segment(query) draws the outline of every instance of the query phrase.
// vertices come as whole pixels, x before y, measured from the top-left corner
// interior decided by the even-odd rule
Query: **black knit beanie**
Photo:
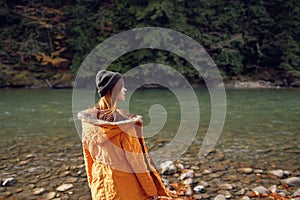
[[[101,97],[105,96],[106,93],[115,86],[118,80],[122,77],[121,74],[117,73],[118,72],[113,72],[105,70],[101,70],[97,73],[96,77],[95,82],[96,80],[96,85],[97,91],[100,96]]]

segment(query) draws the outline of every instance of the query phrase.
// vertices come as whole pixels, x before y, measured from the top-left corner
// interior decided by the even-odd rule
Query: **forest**
[[[225,82],[233,80],[246,81],[254,81],[263,80],[282,87],[300,87],[300,0],[199,0],[195,1],[179,0],[155,0],[151,1],[139,0],[64,0],[0,0],[0,36],[1,40],[0,81],[0,87],[44,87],[63,88],[72,86],[77,71],[88,53],[100,43],[106,39],[120,32],[140,27],[162,27],[171,29],[187,35],[202,45],[214,60]],[[123,73],[135,66],[149,62],[171,65],[191,82],[196,83],[203,78],[183,59],[171,53],[157,50],[142,49],[122,56],[112,63],[111,69]]]

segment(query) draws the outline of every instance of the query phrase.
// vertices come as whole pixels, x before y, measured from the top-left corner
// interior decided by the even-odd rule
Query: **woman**
[[[119,73],[102,70],[97,73],[96,80],[97,91],[101,98],[94,108],[88,109],[79,113],[78,116],[82,121],[82,135],[83,151],[89,186],[90,187],[93,200],[127,200],[168,199],[168,195],[159,175],[152,163],[149,157],[148,151],[142,136],[142,121],[141,116],[130,116],[116,106],[119,101],[124,101],[126,91],[122,77]]]

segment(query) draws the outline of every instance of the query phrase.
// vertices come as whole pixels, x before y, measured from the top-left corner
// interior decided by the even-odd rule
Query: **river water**
[[[216,144],[210,154],[200,159],[198,152],[203,143],[210,122],[211,114],[210,96],[208,91],[204,89],[195,89],[201,117],[195,115],[193,119],[200,119],[198,132],[194,133],[192,127],[196,122],[192,120],[185,120],[182,116],[184,111],[180,110],[180,103],[172,92],[162,89],[148,89],[146,90],[137,90],[131,97],[127,108],[129,112],[142,115],[144,122],[144,134],[147,145],[153,156],[159,157],[163,155],[171,160],[178,159],[187,168],[192,168],[200,175],[195,178],[195,182],[207,181],[211,185],[205,194],[208,199],[216,196],[218,185],[221,181],[235,184],[234,193],[243,188],[251,194],[250,188],[257,186],[258,184],[268,187],[279,182],[278,178],[270,177],[267,173],[260,179],[261,175],[250,174],[246,176],[238,172],[239,167],[248,167],[266,172],[271,169],[278,169],[287,170],[293,176],[300,176],[300,170],[299,156],[300,150],[300,89],[226,90],[227,110],[225,123],[220,137],[215,140]],[[63,199],[90,199],[84,166],[80,138],[75,125],[72,110],[72,90],[68,89],[57,90],[39,89],[30,90],[24,89],[1,89],[0,94],[0,180],[11,177],[16,178],[17,182],[12,186],[1,189],[0,196],[9,196],[19,199],[42,199],[42,195],[54,195]],[[183,136],[181,141],[168,146],[176,135],[181,123],[185,126],[184,130],[187,135],[192,135],[186,151],[177,151],[187,140]],[[71,183],[73,188],[67,192],[57,192],[57,187],[65,183]],[[178,176],[164,176],[171,181],[178,182]],[[165,147],[169,147],[159,155],[156,151]],[[212,169],[212,174],[203,173],[207,170]],[[186,91],[179,91],[179,94],[184,95]],[[119,105],[126,108],[126,104],[122,103]],[[194,111],[187,111],[193,115]],[[75,119],[76,123],[80,122]]]
[[[246,90],[226,90],[227,110],[225,124],[221,135],[217,143],[218,148],[222,148],[227,152],[244,152],[261,151],[291,146],[297,148],[290,151],[299,152],[299,145],[296,145],[300,138],[300,89],[282,89]],[[72,113],[72,90],[68,89],[64,90],[59,90],[37,89],[33,90],[21,89],[4,89],[0,91],[0,135],[1,141],[18,140],[25,138],[32,140],[31,145],[35,145],[35,141],[38,141],[39,137],[48,136],[52,138],[59,137],[73,138],[69,142],[76,142],[80,143],[79,136],[75,128]],[[174,93],[163,89],[149,89],[145,90],[137,90],[131,97],[129,105],[129,112],[139,114],[143,116],[145,129],[146,140],[155,147],[161,143],[166,143],[172,140],[176,133],[180,123],[182,111]],[[198,147],[199,148],[210,122],[211,112],[210,97],[208,91],[204,89],[196,89],[195,92],[198,98],[200,113],[200,124],[198,132],[194,139],[195,152]],[[154,120],[161,117],[159,120],[161,129],[156,130],[157,134],[151,133],[151,126],[157,126],[150,123]],[[149,116],[149,109],[154,105],[156,106]],[[189,125],[184,127],[189,131]],[[163,117],[160,113],[165,114]]]

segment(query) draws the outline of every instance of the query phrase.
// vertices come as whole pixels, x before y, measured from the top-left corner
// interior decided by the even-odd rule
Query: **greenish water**
[[[220,139],[235,140],[239,138],[245,138],[249,141],[254,138],[267,141],[271,138],[277,138],[282,142],[288,143],[291,140],[299,140],[300,132],[300,89],[285,89],[275,90],[227,90],[227,114],[224,128]],[[30,137],[37,138],[42,135],[78,137],[74,124],[72,113],[72,90],[58,90],[38,89],[34,90],[20,89],[2,89],[0,92],[0,138],[4,139]],[[150,89],[136,91],[130,101],[130,112],[143,115],[145,128],[150,122],[150,118],[148,115],[149,108],[155,104],[161,104],[166,111],[166,122],[159,134],[152,137],[171,139],[177,131],[180,121],[180,111],[179,104],[174,94],[165,90]],[[200,108],[200,126],[198,136],[200,138],[206,133],[210,118],[210,99],[208,91],[204,89],[197,89],[196,92],[199,102]]]

